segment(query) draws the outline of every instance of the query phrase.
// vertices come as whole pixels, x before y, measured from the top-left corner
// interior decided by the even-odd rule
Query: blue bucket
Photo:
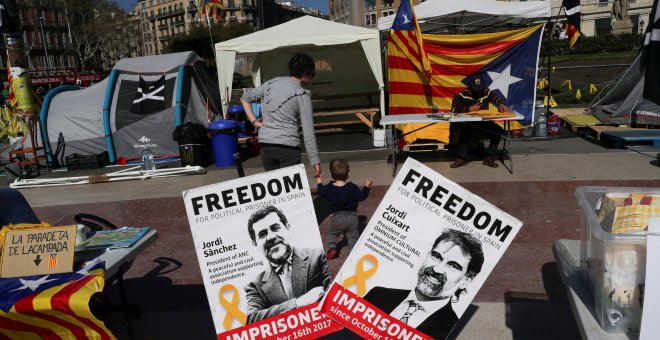
[[[238,150],[238,141],[237,136],[239,128],[238,127],[238,122],[231,120],[217,120],[219,121],[212,122],[209,127],[209,131],[212,135],[211,139],[216,167],[224,167],[235,166],[235,161],[233,156]]]

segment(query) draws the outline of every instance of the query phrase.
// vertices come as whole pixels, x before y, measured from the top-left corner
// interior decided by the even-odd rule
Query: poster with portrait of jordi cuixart
[[[520,221],[415,160],[409,157],[388,190],[351,253],[341,268],[323,299],[321,309],[328,316],[365,339],[444,339],[451,331],[522,226]]]
[[[304,165],[299,165],[184,191],[183,196],[193,239],[218,339],[298,339],[313,338],[342,328],[320,312],[319,302],[329,286],[331,280],[323,249]]]

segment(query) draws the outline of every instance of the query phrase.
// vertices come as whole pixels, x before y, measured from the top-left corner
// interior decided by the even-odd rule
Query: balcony
[[[177,9],[164,11],[158,14],[157,17],[158,19],[182,14],[186,11],[182,8],[181,9]]]

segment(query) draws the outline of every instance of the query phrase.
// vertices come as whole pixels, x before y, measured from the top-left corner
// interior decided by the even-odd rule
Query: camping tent
[[[321,98],[330,98],[349,97],[355,94],[375,94],[380,97],[381,112],[384,108],[382,65],[378,31],[329,21],[310,16],[304,16],[279,25],[244,36],[216,44],[216,56],[223,109],[227,108],[230,98],[236,56],[253,56],[252,75],[255,86],[276,76],[288,75],[287,63],[292,54],[299,52],[308,53],[316,62],[316,76],[310,86],[313,96]],[[345,105],[356,106],[367,104],[353,101]],[[320,102],[315,102],[314,109],[322,109]],[[360,98],[351,98],[351,100],[360,100]]]
[[[149,148],[157,156],[178,156],[178,145],[172,138],[173,129],[182,123],[191,122],[208,125],[208,115],[221,113],[216,101],[219,95],[216,87],[206,73],[203,60],[192,51],[170,54],[123,59],[116,64],[109,76],[100,82],[84,89],[71,86],[61,86],[48,93],[42,106],[41,117],[46,155],[51,164],[71,154],[95,155],[108,150],[110,163],[114,163],[118,157],[132,158],[139,157],[144,149]]]
[[[660,125],[660,105],[643,98],[644,80],[644,73],[641,69],[640,64],[640,59],[642,55],[640,53],[635,61],[622,76],[610,91],[596,104],[587,110],[587,112],[597,117],[603,124],[610,125],[632,125],[636,126],[643,125]]]
[[[551,18],[551,1],[530,1],[510,2],[490,0],[471,0],[467,1],[445,0],[435,0],[420,3],[414,7],[416,17],[423,33],[469,33],[504,30],[528,25],[539,18]],[[391,28],[396,14],[380,18],[378,26],[379,31]]]

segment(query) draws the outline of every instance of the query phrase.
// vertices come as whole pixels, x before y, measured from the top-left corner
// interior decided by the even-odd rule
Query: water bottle
[[[152,151],[148,148],[143,150],[142,155],[142,159],[143,163],[142,166],[143,170],[156,170],[156,168]]]
[[[545,114],[546,113],[541,113],[538,118],[537,123],[537,129],[536,136],[539,137],[547,137],[547,120]]]

